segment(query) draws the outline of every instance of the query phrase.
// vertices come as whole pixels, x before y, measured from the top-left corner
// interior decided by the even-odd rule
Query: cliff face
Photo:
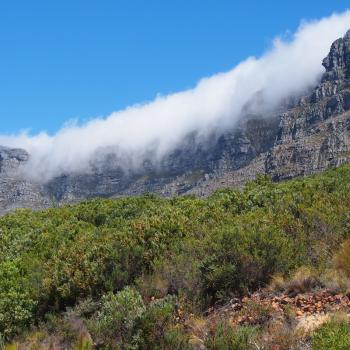
[[[270,174],[275,180],[280,180],[309,174],[350,161],[350,30],[345,37],[334,42],[328,55],[322,63],[326,70],[318,86],[307,96],[302,97],[292,108],[268,117],[248,116],[239,122],[234,129],[220,134],[214,132],[211,141],[198,142],[195,135],[188,135],[179,148],[175,150],[158,164],[152,162],[152,157],[137,170],[126,172],[118,166],[118,160],[111,154],[96,162],[90,174],[68,174],[54,179],[45,184],[38,184],[28,180],[21,172],[22,167],[30,158],[26,151],[0,148],[0,213],[19,207],[41,208],[56,204],[78,201],[85,198],[100,196],[107,197],[155,192],[164,195],[191,193],[205,196],[217,188],[227,186],[240,186],[260,173]]]
[[[190,135],[182,142],[181,146],[170,154],[159,163],[152,162],[152,157],[144,163],[142,167],[136,170],[127,172],[119,167],[113,155],[106,156],[94,165],[95,169],[92,174],[69,175],[58,177],[44,185],[44,192],[58,202],[68,202],[89,197],[102,196],[132,195],[148,192],[153,192],[168,196],[176,194],[183,194],[194,189],[201,183],[211,178],[216,178],[230,170],[239,169],[247,165],[259,155],[272,147],[275,136],[278,130],[278,117],[270,118],[260,119],[248,118],[240,123],[234,130],[220,135],[213,133],[213,138],[201,142],[196,139],[196,135]]]
[[[26,151],[19,149],[11,149],[3,147],[0,147],[0,215],[15,208],[31,208],[35,209],[44,208],[50,206],[50,199],[44,194],[40,185],[25,179],[25,178],[20,171],[21,165],[25,164],[30,157]]]
[[[297,107],[281,115],[279,130],[275,144],[267,158],[265,171],[278,180],[312,173],[333,166],[337,166],[350,160],[350,40],[350,31],[342,38],[333,43],[329,54],[322,63],[326,70],[320,83],[310,95],[301,99]]]

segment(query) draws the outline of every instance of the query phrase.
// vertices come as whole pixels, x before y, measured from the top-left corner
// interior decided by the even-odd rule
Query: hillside
[[[95,199],[73,205],[33,212],[29,209],[16,211],[0,218],[0,330],[2,342],[13,342],[4,349],[178,349],[310,349],[327,349],[324,344],[341,340],[345,345],[338,349],[347,349],[350,343],[347,317],[349,301],[346,294],[349,290],[350,164],[320,174],[275,184],[264,175],[247,184],[242,191],[233,189],[220,190],[207,198],[185,196],[168,199],[152,195],[110,199]],[[301,323],[306,317],[315,317],[316,327],[323,325],[315,333]]]
[[[240,187],[260,174],[269,174],[275,181],[311,174],[349,161],[350,143],[349,111],[350,103],[350,30],[344,37],[334,42],[327,57],[323,61],[325,72],[318,85],[302,98],[294,96],[276,110],[264,115],[250,114],[248,105],[246,113],[240,121],[224,132],[213,129],[208,139],[199,141],[196,133],[189,134],[176,149],[159,161],[155,161],[155,156],[150,153],[149,157],[138,169],[125,169],[121,167],[118,157],[112,153],[91,160],[91,173],[67,173],[44,182],[28,178],[25,174],[25,167],[31,155],[24,151],[5,148],[0,148],[0,213],[4,213],[14,208],[45,208],[59,204],[70,203],[93,197],[113,197],[125,195],[137,195],[150,192],[167,196],[187,194],[207,196],[220,187]]]

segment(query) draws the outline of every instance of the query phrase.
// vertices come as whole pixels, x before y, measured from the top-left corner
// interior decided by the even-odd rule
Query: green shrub
[[[255,349],[253,342],[256,337],[257,333],[257,329],[250,327],[233,327],[224,322],[219,324],[216,328],[214,333],[209,336],[205,344],[208,350],[246,350]]]
[[[144,350],[151,349],[161,349],[165,346],[165,341],[164,337],[167,331],[172,323],[175,309],[175,299],[171,297],[167,297],[167,298],[154,301],[149,305],[147,309],[140,318],[137,324],[137,328],[139,336],[139,347]]]
[[[209,298],[212,301],[228,298],[236,294],[243,294],[250,290],[256,289],[262,286],[269,281],[272,275],[277,272],[287,273],[296,263],[293,259],[293,241],[283,231],[269,222],[260,222],[256,213],[253,215],[247,215],[240,220],[235,222],[235,226],[223,227],[216,235],[216,240],[208,242],[209,250],[208,257],[203,262],[201,268],[204,292]]]
[[[330,321],[321,326],[315,333],[312,340],[312,350],[346,350],[350,349],[350,326],[348,322],[344,321]]]
[[[8,338],[28,327],[33,317],[34,310],[36,305],[35,301],[31,298],[31,291],[29,282],[21,269],[18,265],[16,261],[7,261],[0,263],[0,333],[3,337]]]
[[[101,302],[101,307],[96,316],[97,317],[91,319],[88,325],[93,337],[96,341],[106,345],[123,347],[127,344],[132,342],[134,328],[137,321],[142,315],[144,313],[145,309],[141,296],[138,292],[128,287],[116,294],[110,293],[103,296]]]
[[[174,327],[173,327],[165,332],[164,337],[164,342],[163,349],[166,350],[193,350],[193,348],[189,343],[189,337],[186,333],[183,327],[183,326],[178,325]]]

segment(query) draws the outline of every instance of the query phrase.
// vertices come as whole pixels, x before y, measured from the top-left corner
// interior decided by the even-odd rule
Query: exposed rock
[[[21,149],[12,149],[5,147],[1,147],[0,145],[0,173],[1,175],[15,173],[18,169],[20,165],[28,160],[29,156],[27,152]]]
[[[26,151],[19,149],[11,149],[3,147],[0,147],[0,214],[5,213],[16,208],[31,208],[36,209],[49,207],[52,204],[47,196],[45,196],[40,185],[26,179],[21,174],[21,167],[28,161],[29,157],[28,153]]]
[[[219,318],[224,314],[231,319],[231,323],[235,325],[254,325],[263,323],[274,315],[278,314],[294,316],[297,321],[304,321],[306,317],[311,316],[324,315],[342,310],[348,311],[350,306],[350,301],[348,296],[343,294],[335,294],[326,289],[322,290],[313,291],[303,294],[298,294],[292,298],[284,294],[278,295],[262,290],[241,299],[237,298],[233,299],[225,305],[208,311],[207,317],[209,321],[213,321]]]
[[[277,139],[267,158],[266,165],[266,173],[270,174],[277,180],[303,175],[307,175],[334,166],[338,166],[350,160],[350,49],[350,30],[343,39],[338,39],[332,46],[329,55],[324,59],[323,64],[326,70],[320,83],[311,95],[303,98],[299,106],[281,115]]]

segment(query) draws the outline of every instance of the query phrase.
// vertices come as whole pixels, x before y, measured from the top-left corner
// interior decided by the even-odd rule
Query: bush
[[[339,321],[333,320],[322,325],[314,334],[312,341],[312,350],[346,350],[350,349],[350,326],[348,322],[344,321]]]
[[[30,285],[23,272],[16,262],[17,261],[6,261],[0,264],[0,334],[5,338],[9,338],[12,336],[28,327],[33,316],[36,304],[34,300],[32,299]]]
[[[166,350],[193,350],[193,348],[189,343],[189,337],[186,333],[183,327],[178,325],[168,330],[164,335],[164,345],[163,349]]]
[[[145,309],[142,299],[139,293],[131,288],[127,287],[125,289],[117,293],[118,294],[109,293],[103,296],[101,302],[101,308],[97,315],[88,322],[88,326],[94,338],[99,343],[106,344],[112,346],[124,346],[127,344],[132,342],[134,328],[137,320],[141,317]]]
[[[137,329],[139,336],[139,348],[144,350],[151,349],[161,349],[165,346],[165,341],[164,336],[167,331],[172,323],[175,309],[174,303],[175,299],[171,297],[167,297],[167,298],[154,301],[149,305],[147,309],[140,318],[137,324]]]
[[[182,346],[188,340],[184,334],[174,327],[174,318],[176,306],[174,297],[169,297],[151,302],[146,309],[143,303],[140,294],[136,291],[126,286],[124,290],[116,294],[109,293],[102,297],[102,301],[101,308],[94,317],[87,321],[90,330],[96,343],[105,346],[126,348],[149,349],[171,349]]]
[[[142,268],[142,249],[138,246],[137,242],[131,240],[128,244],[122,244],[123,235],[107,231],[99,232],[86,232],[81,232],[68,243],[61,243],[44,266],[45,277],[43,280],[40,298],[43,309],[52,309],[53,306],[59,310],[63,309],[67,306],[73,306],[78,300],[89,297],[95,297],[112,290],[120,290],[130,283]]]
[[[278,228],[269,223],[259,223],[256,214],[246,216],[240,221],[236,221],[234,227],[224,227],[217,233],[215,241],[207,242],[211,247],[207,258],[202,263],[201,270],[204,293],[208,296],[210,302],[225,299],[238,294],[242,295],[250,290],[254,290],[266,284],[274,273],[278,272],[287,273],[295,263],[291,258],[293,250],[293,244],[290,237]]]
[[[255,349],[253,342],[257,335],[257,331],[256,328],[248,327],[233,327],[225,323],[220,323],[215,330],[214,333],[209,336],[205,344],[208,350],[246,350]]]

